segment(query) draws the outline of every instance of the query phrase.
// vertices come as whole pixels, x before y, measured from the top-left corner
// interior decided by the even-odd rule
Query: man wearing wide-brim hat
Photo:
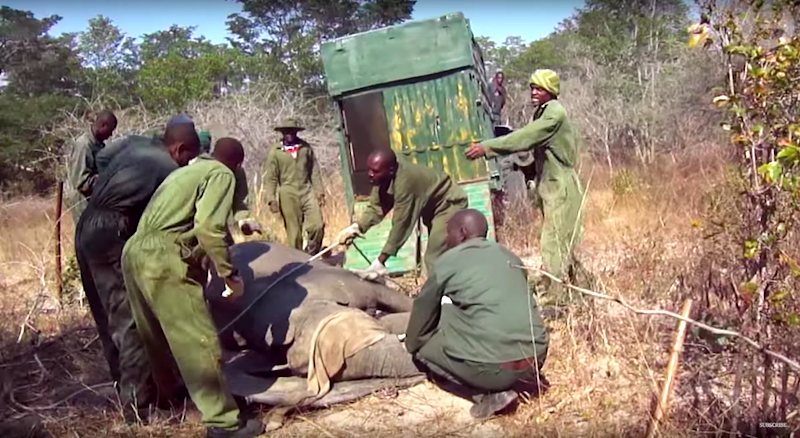
[[[270,150],[265,161],[264,179],[266,200],[272,213],[281,213],[286,230],[288,245],[303,251],[303,228],[307,234],[307,244],[305,251],[312,256],[321,250],[324,234],[324,225],[321,212],[321,206],[324,201],[324,193],[321,181],[318,161],[312,148],[306,141],[296,135],[305,129],[296,119],[287,119],[273,129],[282,134],[281,142]]]

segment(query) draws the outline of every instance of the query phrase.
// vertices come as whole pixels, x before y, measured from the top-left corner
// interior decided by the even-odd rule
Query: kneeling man
[[[487,240],[488,223],[482,213],[472,208],[456,212],[447,223],[446,250],[436,262],[419,296],[415,299],[406,333],[406,347],[420,366],[439,378],[469,393],[475,402],[470,412],[475,419],[489,417],[512,404],[518,398],[517,389],[537,382],[539,373],[547,354],[549,338],[538,310],[535,297],[528,288],[526,271],[513,265],[522,265],[521,260],[497,243]],[[453,303],[442,305],[442,297],[448,297]]]

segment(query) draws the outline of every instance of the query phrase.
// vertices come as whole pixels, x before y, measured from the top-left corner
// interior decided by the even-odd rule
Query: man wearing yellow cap
[[[534,71],[530,79],[531,102],[538,107],[531,122],[523,128],[505,136],[488,140],[478,144],[472,144],[465,154],[470,159],[510,154],[515,152],[530,151],[534,154],[536,171],[534,180],[528,182],[528,188],[542,200],[538,206],[542,211],[544,218],[540,241],[542,261],[546,271],[559,278],[569,277],[572,283],[580,275],[588,275],[574,256],[573,251],[580,236],[582,227],[581,210],[583,191],[575,166],[578,160],[578,149],[577,136],[564,108],[557,99],[560,89],[559,77],[554,71],[543,69]],[[551,290],[554,295],[563,295],[564,289],[553,283]]]

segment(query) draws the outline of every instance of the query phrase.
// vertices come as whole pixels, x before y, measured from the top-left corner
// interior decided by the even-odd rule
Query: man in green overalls
[[[546,271],[559,278],[569,277],[573,284],[583,275],[588,281],[591,276],[574,257],[574,250],[582,232],[582,208],[583,190],[575,168],[579,155],[577,136],[564,108],[557,99],[560,91],[559,77],[553,70],[535,70],[530,79],[531,102],[538,107],[531,122],[523,128],[505,136],[488,140],[471,146],[466,152],[468,159],[491,157],[525,151],[533,151],[537,168],[536,179],[529,186],[541,200],[540,205],[544,218],[540,240],[542,262]],[[550,289],[557,301],[565,298],[564,288],[553,282]],[[545,285],[552,282],[543,279]]]
[[[105,141],[112,136],[117,126],[117,119],[111,111],[100,111],[90,129],[85,132],[74,141],[68,160],[68,175],[67,198],[70,204],[67,208],[71,210],[74,223],[77,224],[81,215],[85,210],[99,172],[96,162],[96,156],[105,146]]]
[[[476,401],[470,412],[475,419],[489,417],[515,401],[519,391],[534,392],[542,379],[539,373],[547,357],[549,337],[538,310],[536,299],[531,293],[519,258],[497,243],[486,239],[488,224],[484,215],[473,208],[456,212],[446,224],[446,250],[438,259],[414,302],[406,331],[405,346],[418,364],[439,384]],[[446,296],[451,303],[441,303]]]
[[[242,421],[238,407],[231,393],[222,367],[221,346],[204,297],[204,286],[208,281],[206,259],[212,263],[218,276],[224,279],[230,300],[238,298],[243,292],[242,280],[232,264],[225,237],[228,220],[231,214],[236,183],[233,172],[243,162],[244,152],[240,142],[229,138],[220,139],[215,146],[215,159],[205,154],[199,157],[199,140],[195,133],[193,144],[187,144],[180,161],[184,163],[197,157],[193,163],[173,172],[159,187],[141,218],[136,232],[125,245],[123,252],[123,271],[130,305],[139,331],[153,366],[153,377],[160,392],[170,392],[175,379],[174,372],[176,365],[192,400],[202,414],[208,437],[252,438],[264,432],[264,425],[257,420]]]
[[[243,165],[234,170],[234,175],[236,182],[233,207],[233,220],[240,229],[244,235],[250,235],[254,233],[261,234],[263,230],[261,226],[253,217],[250,212],[246,201],[249,193],[247,178]],[[207,131],[198,131],[198,136],[200,140],[201,150],[201,154],[213,154],[211,146],[212,139],[211,134]],[[233,244],[232,236],[229,233],[226,237],[230,244]]]
[[[283,135],[281,143],[270,150],[265,161],[264,179],[265,183],[265,197],[271,212],[281,214],[286,230],[288,245],[299,250],[303,250],[302,232],[304,227],[308,237],[305,251],[312,256],[321,251],[324,234],[324,226],[321,208],[324,203],[324,193],[320,176],[319,164],[312,148],[306,141],[296,135],[305,129],[296,120],[290,119],[274,129]]]
[[[354,271],[364,279],[374,280],[388,272],[384,265],[390,256],[394,256],[408,239],[420,219],[427,228],[429,234],[424,259],[425,271],[430,273],[434,263],[445,249],[446,223],[453,214],[468,207],[467,195],[459,185],[453,182],[447,174],[422,165],[398,159],[395,153],[390,149],[381,149],[369,155],[367,162],[369,179],[373,186],[368,207],[357,221],[339,234],[338,239],[340,244],[349,244],[355,236],[366,232],[372,227],[380,223],[388,212],[392,210],[392,227],[386,242],[378,258],[365,271]]]

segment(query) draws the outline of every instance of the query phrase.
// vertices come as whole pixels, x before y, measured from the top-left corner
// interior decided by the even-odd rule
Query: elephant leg
[[[400,292],[395,291],[383,286],[375,285],[373,287],[373,291],[377,308],[385,312],[390,313],[410,312],[413,306],[413,300]]]
[[[410,315],[410,312],[404,312],[402,313],[388,314],[381,317],[376,321],[391,334],[404,334],[407,328]]]
[[[331,380],[336,381],[342,381],[372,378],[403,378],[424,375],[414,363],[411,355],[406,349],[404,345],[395,335],[388,334],[385,338],[345,360],[345,367]]]

